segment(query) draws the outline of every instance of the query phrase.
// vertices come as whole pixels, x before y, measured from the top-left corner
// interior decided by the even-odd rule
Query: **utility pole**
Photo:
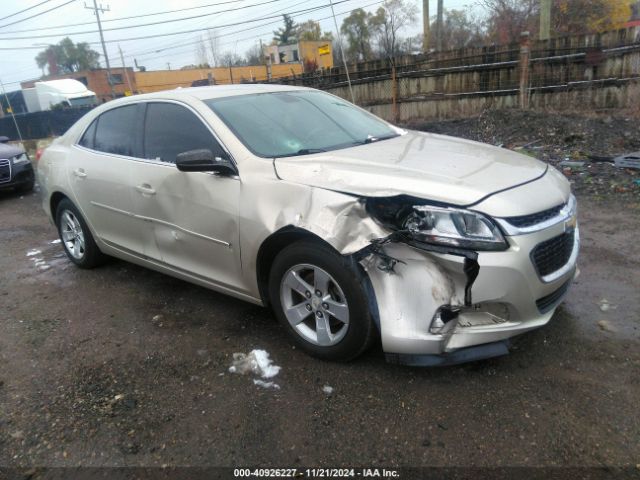
[[[355,105],[355,99],[350,78],[348,67],[345,57],[344,52],[340,30],[338,26],[334,9],[333,1],[329,0],[335,27],[338,41],[344,68],[345,68],[346,77],[349,89],[351,100]]]
[[[429,32],[430,28],[429,15],[429,0],[422,0],[423,10],[423,53],[428,53],[429,49]]]
[[[437,7],[437,28],[436,49],[441,52],[443,48],[443,0],[438,0]]]
[[[124,60],[124,58],[123,53],[119,44],[118,43],[118,48],[122,64],[122,68],[123,68],[126,80],[129,90],[133,96],[134,92],[132,86],[128,73]]]
[[[110,65],[103,34],[100,18],[100,14],[110,10],[108,5],[105,9],[101,4],[98,8],[97,0],[93,0],[93,7],[85,5],[85,8],[93,10],[96,17],[104,56],[107,69],[108,83],[110,88],[112,100],[116,98],[112,79]]]
[[[551,6],[551,0],[540,0],[540,21],[539,40],[548,40],[550,37]]]

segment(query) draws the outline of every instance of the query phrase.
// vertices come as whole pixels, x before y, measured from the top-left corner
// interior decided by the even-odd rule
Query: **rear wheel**
[[[286,248],[276,257],[270,273],[269,290],[271,302],[278,318],[296,344],[311,355],[328,360],[350,360],[364,352],[374,340],[375,330],[368,307],[368,300],[361,286],[362,273],[351,262],[320,242],[300,241]]]
[[[106,257],[98,248],[90,231],[85,221],[80,213],[70,200],[64,198],[57,207],[56,216],[56,224],[58,228],[59,235],[66,253],[70,260],[81,268],[92,268],[103,263]]]

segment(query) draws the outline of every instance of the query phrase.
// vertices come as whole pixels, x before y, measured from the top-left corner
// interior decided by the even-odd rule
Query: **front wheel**
[[[313,356],[324,359],[345,361],[357,357],[370,346],[374,338],[375,330],[368,307],[368,300],[361,285],[362,273],[347,259],[320,242],[300,241],[286,248],[278,254],[271,269],[269,281],[270,301],[279,320],[297,346]]]
[[[59,235],[68,258],[79,267],[89,269],[97,266],[103,263],[106,257],[99,249],[85,221],[80,213],[73,203],[69,199],[64,199],[59,203],[56,213],[56,224],[58,228]]]

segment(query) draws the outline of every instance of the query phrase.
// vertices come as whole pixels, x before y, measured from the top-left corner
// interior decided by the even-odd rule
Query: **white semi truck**
[[[39,111],[50,110],[53,106],[61,104],[65,107],[70,107],[92,105],[98,103],[95,92],[88,90],[86,86],[78,80],[72,79],[60,79],[47,81],[35,82],[34,87],[22,89],[25,104],[29,112],[35,112]]]

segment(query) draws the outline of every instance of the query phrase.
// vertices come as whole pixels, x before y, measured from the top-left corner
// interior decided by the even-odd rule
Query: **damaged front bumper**
[[[510,247],[503,251],[471,252],[473,255],[443,253],[400,242],[389,243],[384,246],[383,255],[373,253],[359,260],[370,280],[378,309],[378,317],[383,349],[389,362],[413,365],[446,365],[483,359],[508,353],[507,339],[543,326],[549,322],[558,304],[562,301],[576,273],[577,254],[579,247],[579,235],[577,225],[572,235],[573,243],[570,259],[554,275],[541,276],[531,255],[537,246],[565,233],[565,225],[561,223],[544,230],[529,234],[506,237]],[[469,258],[477,258],[477,269],[473,269]],[[393,266],[389,269],[389,259],[393,259]]]

